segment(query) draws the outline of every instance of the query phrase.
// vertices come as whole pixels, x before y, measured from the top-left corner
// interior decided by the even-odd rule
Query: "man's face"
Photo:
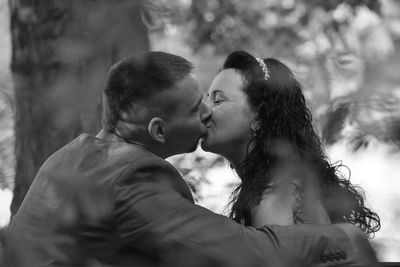
[[[171,155],[190,152],[194,151],[197,147],[199,139],[206,133],[205,125],[201,122],[210,115],[210,111],[203,102],[203,94],[200,88],[199,83],[193,74],[189,74],[174,87],[162,94],[163,100],[167,107],[170,113],[168,116],[165,116],[165,141],[164,145]]]

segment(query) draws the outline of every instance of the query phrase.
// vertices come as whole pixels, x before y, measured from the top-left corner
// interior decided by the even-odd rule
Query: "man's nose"
[[[209,119],[211,117],[212,111],[203,101],[202,103],[201,106],[202,104],[201,120],[203,123]]]

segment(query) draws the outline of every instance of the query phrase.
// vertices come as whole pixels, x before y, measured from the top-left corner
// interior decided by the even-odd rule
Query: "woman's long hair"
[[[380,227],[380,220],[378,215],[365,206],[363,193],[361,189],[351,184],[339,170],[342,164],[331,164],[324,153],[322,144],[312,125],[312,117],[303,94],[300,83],[296,80],[288,67],[276,59],[270,58],[263,60],[269,70],[270,76],[266,81],[263,70],[254,57],[244,51],[235,51],[230,54],[223,65],[223,69],[235,69],[242,75],[244,82],[244,91],[250,105],[256,112],[256,118],[258,126],[252,139],[248,144],[247,155],[237,171],[241,179],[241,183],[232,194],[230,217],[234,220],[245,225],[250,225],[250,212],[261,200],[265,191],[270,185],[272,181],[272,171],[285,160],[279,152],[279,144],[289,145],[291,150],[308,166],[312,166],[318,185],[320,199],[328,214],[332,223],[348,222],[356,225],[368,234],[378,231]]]

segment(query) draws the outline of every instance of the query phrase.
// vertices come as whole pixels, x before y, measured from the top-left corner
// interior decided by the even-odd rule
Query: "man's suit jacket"
[[[18,212],[13,218],[9,228],[7,241],[10,247],[18,247],[23,256],[16,249],[14,254],[23,266],[34,266],[28,264],[21,258],[30,255],[28,263],[37,262],[41,264],[77,266],[86,263],[96,261],[113,266],[230,266],[357,266],[358,260],[349,239],[344,232],[332,226],[303,225],[289,226],[267,226],[257,229],[240,225],[227,218],[195,205],[188,187],[176,169],[166,161],[149,152],[142,147],[117,141],[109,141],[83,134],[49,157],[37,174]]]

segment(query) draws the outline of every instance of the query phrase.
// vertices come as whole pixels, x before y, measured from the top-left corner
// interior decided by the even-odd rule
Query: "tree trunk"
[[[101,107],[101,95],[108,69],[112,63],[130,54],[148,50],[149,46],[147,31],[141,19],[141,1],[123,0],[116,1],[102,0],[58,0],[46,1],[24,0],[9,0],[11,17],[12,55],[11,69],[13,74],[16,110],[15,126],[16,148],[16,170],[14,196],[11,206],[12,215],[16,213],[36,173],[47,157],[62,146],[83,132],[94,134],[100,129]]]

